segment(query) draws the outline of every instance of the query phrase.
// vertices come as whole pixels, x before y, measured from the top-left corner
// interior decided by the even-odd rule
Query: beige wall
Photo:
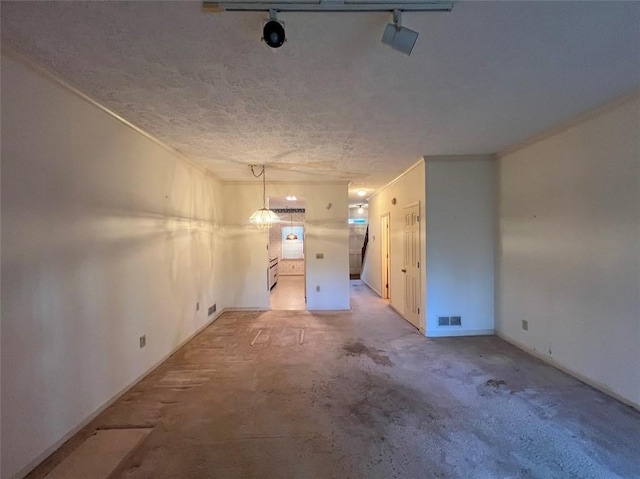
[[[491,156],[426,157],[426,259],[425,263],[427,282],[427,336],[477,335],[494,333],[494,257],[496,224],[495,211],[496,164]],[[461,326],[439,326],[439,316],[461,316]]]
[[[369,240],[363,269],[361,277],[371,288],[380,294],[382,290],[381,275],[382,262],[381,241],[381,216],[390,213],[390,303],[400,314],[404,314],[404,279],[402,271],[403,265],[403,247],[404,221],[403,208],[416,202],[420,202],[420,234],[421,252],[424,257],[425,246],[425,163],[421,160],[395,180],[372,196],[369,201],[368,219],[369,223]],[[425,332],[425,290],[426,280],[424,267],[421,271],[421,301],[422,305],[419,321],[421,331]],[[392,198],[396,198],[396,203],[392,204]]]
[[[221,187],[216,178],[171,152],[64,87],[4,53],[2,57],[2,255],[1,259],[2,303],[1,369],[2,377],[2,477],[9,477],[30,467],[98,409],[151,368],[212,318],[207,316],[207,306],[216,303],[219,312],[225,305],[221,219]],[[139,336],[146,335],[147,347],[139,349]]]
[[[633,99],[610,107],[589,119],[505,156],[500,159],[499,215],[500,221],[498,318],[497,327],[499,334],[570,371],[640,407],[640,100],[637,95]],[[528,321],[528,332],[522,329],[522,320]]]

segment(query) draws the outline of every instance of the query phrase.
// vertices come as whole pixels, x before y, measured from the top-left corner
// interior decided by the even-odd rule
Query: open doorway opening
[[[365,236],[367,231],[368,217],[368,206],[366,203],[349,205],[349,258],[350,280],[360,279],[362,270],[364,249]]]
[[[269,208],[278,214],[281,221],[270,229],[269,240],[269,272],[270,306],[271,310],[306,310],[305,271],[306,273],[305,254],[305,203],[304,198],[292,196],[269,198]]]

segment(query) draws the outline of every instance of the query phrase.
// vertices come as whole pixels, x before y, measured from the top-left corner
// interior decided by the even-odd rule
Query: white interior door
[[[417,327],[419,327],[420,302],[420,237],[419,233],[420,207],[419,202],[404,208],[404,262],[402,270],[404,274],[404,315],[407,320]]]

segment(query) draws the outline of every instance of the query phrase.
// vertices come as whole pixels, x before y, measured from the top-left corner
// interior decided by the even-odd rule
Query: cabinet
[[[279,257],[275,257],[270,259],[268,269],[268,281],[269,289],[272,289],[275,285],[277,283],[278,277]]]

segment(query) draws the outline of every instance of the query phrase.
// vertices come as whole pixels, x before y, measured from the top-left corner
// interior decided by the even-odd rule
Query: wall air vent
[[[461,326],[461,316],[439,316],[438,319],[438,326]]]

